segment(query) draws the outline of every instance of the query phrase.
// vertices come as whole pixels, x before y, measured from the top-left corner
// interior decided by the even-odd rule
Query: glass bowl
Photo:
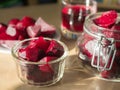
[[[18,52],[19,49],[22,48],[26,47],[31,40],[35,40],[39,38],[30,38],[32,39],[28,39],[21,41],[14,45],[11,51],[13,53],[11,53],[15,62],[17,66],[17,73],[19,77],[23,82],[27,84],[32,85],[43,87],[52,85],[56,83],[62,79],[64,72],[65,63],[68,53],[68,49],[66,45],[62,42],[58,40],[53,39],[63,47],[64,53],[58,58],[54,60],[50,61],[46,63],[47,62],[43,62],[37,61],[39,62],[34,62],[28,61],[24,59],[19,57]],[[54,40],[49,38],[44,38],[44,39],[49,41],[50,40]],[[44,71],[43,69],[43,72],[40,68],[42,67],[46,70],[48,70],[48,71]],[[51,69],[50,72],[48,69]]]

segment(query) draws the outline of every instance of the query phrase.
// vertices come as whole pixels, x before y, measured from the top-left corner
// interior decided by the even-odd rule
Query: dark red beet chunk
[[[16,28],[19,30],[24,30],[29,26],[34,25],[35,21],[33,18],[26,16],[25,16],[17,23]]]
[[[16,25],[20,20],[16,18],[11,19],[8,23],[8,25]]]
[[[34,40],[29,43],[32,44],[36,44],[37,47],[42,50],[46,52],[46,51],[48,48],[50,44],[50,41],[45,40],[43,37],[40,37],[36,40]]]
[[[41,18],[38,18],[38,19],[35,24],[36,26],[40,25],[41,27],[40,31],[40,35],[45,36],[49,36],[47,37],[51,36],[54,36],[56,32],[56,28],[54,26],[50,25]]]
[[[6,25],[2,23],[0,23],[0,34],[5,32],[7,28],[7,25]]]
[[[118,71],[117,72],[118,66],[117,64],[114,60],[111,70],[105,70],[101,72],[101,76],[104,78],[109,79],[115,77],[116,76],[118,75],[116,75]]]
[[[101,17],[96,18],[93,20],[96,25],[106,28],[110,28],[111,27],[115,24],[117,17],[117,12],[113,10],[105,12],[100,16]]]
[[[61,45],[56,42],[57,41],[52,40],[50,43],[50,44],[46,52],[46,55],[49,56],[53,56],[58,57],[62,56],[63,52],[64,54],[63,47]]]
[[[56,28],[54,26],[50,25],[41,18],[39,16],[38,20],[36,20],[35,24],[33,26],[29,26],[27,29],[27,32],[30,37],[36,37],[40,36],[49,37],[54,37],[54,36],[56,32]]]
[[[0,33],[0,40],[17,40],[20,34],[16,29],[15,26],[8,26],[4,32]]]
[[[39,49],[35,47],[26,47],[28,48],[20,49],[19,52],[19,56],[22,58],[28,60],[26,61],[37,62],[38,61],[39,53]]]
[[[35,25],[31,26],[28,26],[27,31],[27,32],[30,38],[31,37],[34,38],[32,37],[36,37],[40,36],[41,32],[40,29],[41,31],[41,26],[39,25]],[[44,35],[43,34],[43,36],[44,36]]]
[[[44,57],[44,58],[40,60],[40,62],[44,62],[47,63],[43,65],[39,65],[39,69],[44,72],[52,72],[50,73],[54,72],[52,69],[51,65],[48,64],[48,62],[49,62],[56,59],[58,57],[54,57],[46,56],[48,57]]]

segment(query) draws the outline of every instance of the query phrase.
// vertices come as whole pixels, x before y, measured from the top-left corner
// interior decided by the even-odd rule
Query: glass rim
[[[94,26],[98,28],[100,29],[98,30],[101,30],[106,29],[104,30],[109,31],[120,32],[120,31],[113,29],[115,30],[113,30],[109,28],[107,28],[101,27],[95,24],[90,18],[96,16],[94,15],[98,16],[102,14],[104,12],[98,12],[94,14],[88,14],[90,15],[86,16],[85,25],[84,23],[85,27],[87,27],[87,24],[86,23],[89,21],[91,21]],[[118,17],[116,18],[120,20],[120,13],[117,13]],[[116,21],[117,23],[117,20]]]
[[[85,32],[90,34],[92,36],[99,39],[102,35],[103,36],[101,33],[92,31],[90,25],[87,24],[93,23],[91,24],[96,28],[98,28],[96,29],[100,31],[104,31],[104,30],[109,32],[120,33],[120,31],[113,29],[113,30],[109,28],[107,28],[101,27],[97,25],[93,22],[93,19],[96,15],[96,17],[102,14],[104,12],[97,12],[99,13],[91,14],[90,14],[86,17],[85,22],[83,27]],[[120,13],[117,13],[118,17],[117,16],[116,22],[120,20]],[[116,38],[115,42],[116,41],[120,42],[119,38],[118,41]]]
[[[89,6],[92,2],[92,4],[96,4],[97,3],[96,0],[89,0],[88,2],[84,1],[85,2],[81,4],[84,4],[89,3]],[[71,5],[73,4],[70,4],[70,2],[73,2],[74,0],[73,1],[69,1],[69,2],[69,4],[66,0],[62,0],[62,2],[64,5],[68,5],[66,4]],[[80,4],[80,2],[78,2],[78,0],[77,0],[78,4]]]
[[[28,61],[19,57],[18,58],[17,52],[18,48],[17,48],[21,43],[32,40],[39,39],[37,38],[33,38],[27,39],[20,41],[13,46],[11,50],[11,55],[12,53],[13,58],[17,59],[16,62],[21,63],[28,64],[32,64],[39,65],[37,64],[41,65],[48,64],[56,63],[60,61],[65,59],[68,55],[68,51],[69,53],[68,48],[63,42],[62,42],[58,40],[44,37],[44,39],[49,40],[54,40],[59,43],[59,44],[63,46],[64,52],[62,56],[54,60],[47,62],[38,62],[40,61],[36,62]]]

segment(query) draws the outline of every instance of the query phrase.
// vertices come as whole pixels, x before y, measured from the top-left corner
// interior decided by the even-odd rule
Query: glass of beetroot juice
[[[85,19],[88,14],[96,13],[97,9],[97,4],[95,0],[62,0],[62,4],[61,15],[62,13],[61,18],[62,18],[61,25],[61,31],[64,37],[68,38],[69,39],[77,39],[77,37],[81,34],[79,33],[83,32],[83,26]]]
[[[68,50],[66,45],[63,42],[56,40],[48,38],[38,37],[40,38],[36,38],[26,39],[22,41],[21,41],[15,45],[12,49],[12,55],[16,63],[17,67],[17,72],[19,77],[25,84],[39,86],[39,87],[43,87],[52,85],[56,83],[62,79],[64,73],[65,61],[66,58],[68,54]]]
[[[84,32],[80,37],[78,40],[78,52],[79,50],[78,57],[80,58],[81,64],[84,68],[86,70],[90,73],[96,76],[101,79],[109,81],[120,82],[120,14],[113,10],[108,11],[94,14],[92,14],[86,17],[86,20],[84,26]]]

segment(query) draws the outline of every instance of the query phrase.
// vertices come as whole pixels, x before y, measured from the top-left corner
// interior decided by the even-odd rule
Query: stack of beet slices
[[[13,41],[22,40],[35,37],[40,37],[40,36],[53,38],[56,34],[56,28],[52,25],[51,25],[46,22],[40,17],[36,20],[28,16],[24,16],[22,19],[14,18],[9,21],[8,24],[2,23],[0,23],[0,43],[3,44],[8,44],[10,43],[5,41]]]

